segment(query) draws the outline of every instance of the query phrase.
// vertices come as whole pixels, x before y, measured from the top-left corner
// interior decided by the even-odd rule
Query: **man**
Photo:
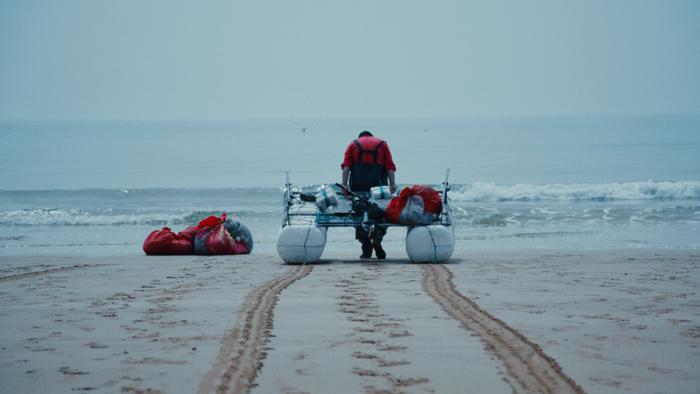
[[[347,146],[341,167],[342,171],[342,185],[354,192],[368,192],[372,187],[388,184],[392,193],[396,190],[395,181],[395,174],[396,168],[390,151],[386,142],[373,136],[369,131],[364,131],[359,134],[358,139],[354,140]],[[378,259],[384,259],[386,254],[381,245],[381,241],[387,229],[382,226],[373,226],[371,234],[361,226],[355,226],[356,238],[361,242],[362,248],[361,258],[371,258],[373,248]]]

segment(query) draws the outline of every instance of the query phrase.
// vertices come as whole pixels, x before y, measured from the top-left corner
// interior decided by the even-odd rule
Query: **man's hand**
[[[349,188],[347,184],[342,184],[342,188],[341,188],[343,193],[346,198],[349,196],[348,189],[349,191]]]
[[[389,186],[390,190],[390,191],[392,194],[396,192],[397,190],[396,186],[395,185],[391,185]]]

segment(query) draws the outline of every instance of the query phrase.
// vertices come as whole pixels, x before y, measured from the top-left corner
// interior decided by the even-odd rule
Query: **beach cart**
[[[450,258],[454,249],[455,241],[452,216],[448,194],[449,189],[449,169],[447,175],[438,190],[442,203],[442,211],[429,221],[416,225],[390,223],[386,221],[385,209],[393,196],[388,193],[388,189],[377,188],[371,192],[351,192],[339,184],[318,185],[302,187],[293,185],[290,181],[288,173],[283,193],[283,213],[280,230],[277,241],[277,251],[283,261],[290,264],[310,263],[319,261],[324,250],[329,228],[362,226],[370,235],[377,226],[392,227],[408,227],[406,238],[406,251],[411,262],[444,262]]]

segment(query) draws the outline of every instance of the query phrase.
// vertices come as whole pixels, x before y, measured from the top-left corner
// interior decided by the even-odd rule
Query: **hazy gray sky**
[[[267,116],[318,117],[351,116],[441,116],[488,115],[700,112],[700,1],[454,1],[151,1],[56,1],[0,0],[0,117],[9,118],[193,118]]]

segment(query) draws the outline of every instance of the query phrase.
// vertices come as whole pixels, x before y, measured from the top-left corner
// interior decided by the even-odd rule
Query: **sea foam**
[[[454,201],[473,202],[524,201],[544,201],[548,200],[561,201],[578,200],[595,201],[632,200],[700,200],[700,181],[646,181],[644,182],[601,183],[544,184],[542,185],[532,184],[499,185],[492,183],[475,183],[467,185],[455,186],[450,195]]]

